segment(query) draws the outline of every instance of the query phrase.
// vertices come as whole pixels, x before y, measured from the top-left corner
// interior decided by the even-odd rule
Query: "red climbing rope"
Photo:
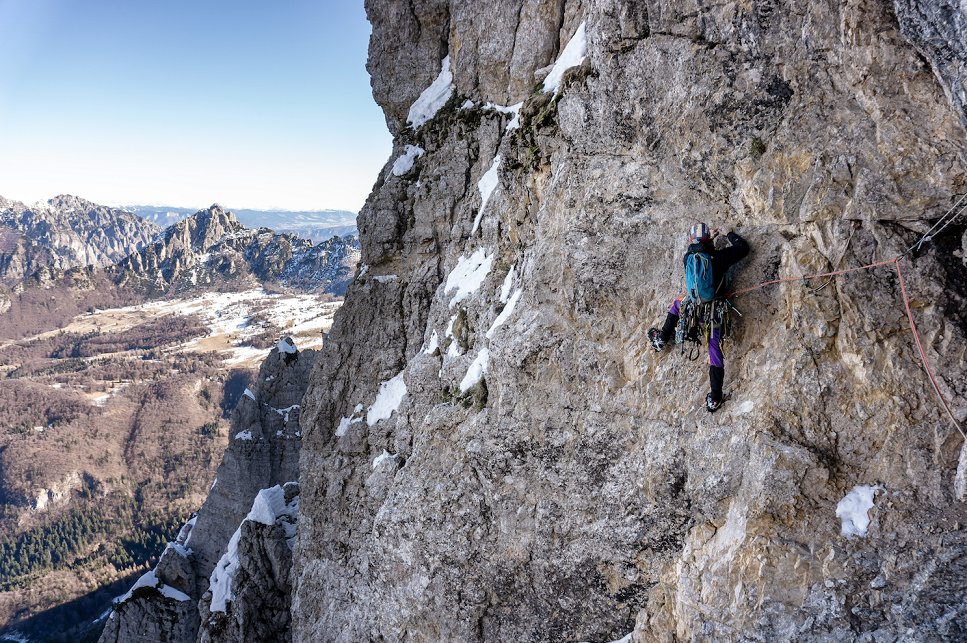
[[[786,278],[767,282],[760,283],[759,285],[734,292],[726,296],[726,300],[736,295],[758,289],[768,285],[792,281],[806,280],[815,278],[828,277],[844,274],[890,263],[894,263],[897,259],[892,259],[855,268],[835,272],[812,275],[805,275],[801,277]]]
[[[899,278],[905,305],[914,338],[926,371],[937,394],[952,423],[967,441],[967,436],[954,415],[942,393],[930,368],[915,325],[907,296],[900,266],[900,261],[904,255],[895,258],[858,267],[835,272],[781,279],[762,283],[758,285],[731,293],[725,298],[728,299],[736,295],[758,289],[768,285],[802,280],[804,284],[810,279],[835,276],[891,263],[895,265]]]
[[[907,296],[900,266],[900,257],[894,260],[900,283],[906,309],[913,334],[923,363],[937,394],[954,425],[961,434],[967,441],[967,436],[954,416],[938,385],[934,376],[930,368],[915,325]]]

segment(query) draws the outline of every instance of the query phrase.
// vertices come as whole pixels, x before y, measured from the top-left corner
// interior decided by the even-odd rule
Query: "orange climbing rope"
[[[900,266],[900,261],[906,253],[895,258],[841,271],[812,275],[805,275],[801,277],[788,278],[764,282],[756,286],[733,292],[726,297],[726,300],[736,295],[748,292],[769,285],[792,281],[802,280],[804,285],[808,285],[808,280],[815,278],[830,277],[892,263],[895,267],[898,274],[905,305],[912,332],[923,363],[932,384],[942,404],[955,428],[956,428],[967,441],[967,436],[952,412],[938,385],[935,377],[930,368],[915,325],[907,296]],[[921,240],[921,243],[929,238]]]

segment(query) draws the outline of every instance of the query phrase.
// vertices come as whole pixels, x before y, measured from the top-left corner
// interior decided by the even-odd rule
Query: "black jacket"
[[[720,250],[715,250],[713,242],[702,242],[689,245],[688,249],[683,259],[683,264],[687,264],[688,256],[694,253],[705,252],[710,256],[713,276],[716,282],[717,294],[722,294],[723,278],[729,268],[749,254],[750,250],[748,243],[733,231],[727,237],[731,245]]]

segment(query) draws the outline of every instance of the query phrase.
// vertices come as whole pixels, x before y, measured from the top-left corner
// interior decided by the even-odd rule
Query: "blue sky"
[[[336,209],[359,210],[389,155],[392,143],[381,111],[373,101],[365,65],[370,30],[361,0],[212,1],[0,0],[0,195],[29,203],[61,194],[74,194],[99,203],[161,204],[202,208],[216,202],[235,208]]]

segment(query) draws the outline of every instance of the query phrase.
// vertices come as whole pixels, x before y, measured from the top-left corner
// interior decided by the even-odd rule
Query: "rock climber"
[[[712,230],[704,223],[697,223],[689,230],[689,245],[682,262],[687,265],[690,255],[698,253],[706,253],[709,257],[715,285],[715,294],[717,298],[725,295],[728,288],[727,270],[749,254],[750,249],[748,243],[728,226]],[[720,343],[721,337],[721,320],[713,319],[711,329],[708,338],[710,391],[706,398],[706,407],[709,412],[714,412],[720,408],[723,402],[724,362]],[[662,351],[672,338],[679,322],[680,308],[685,297],[680,297],[674,301],[661,330],[652,328],[648,334],[652,347],[658,352]],[[714,240],[719,235],[726,236],[731,245],[720,249],[715,249]],[[706,320],[702,319],[699,324],[704,324]]]

